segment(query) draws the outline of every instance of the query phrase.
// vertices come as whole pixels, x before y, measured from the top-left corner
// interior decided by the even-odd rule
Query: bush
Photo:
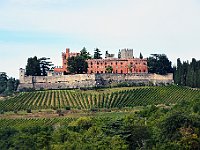
[[[28,113],[32,113],[31,109],[27,109],[26,112]]]
[[[4,110],[0,110],[0,114],[4,114]]]
[[[64,113],[61,111],[63,110],[57,109],[56,112],[59,116],[64,116]]]
[[[70,110],[72,108],[70,106],[66,106],[65,109],[66,110]]]
[[[97,112],[98,110],[98,108],[94,107],[93,106],[90,110],[93,112]]]

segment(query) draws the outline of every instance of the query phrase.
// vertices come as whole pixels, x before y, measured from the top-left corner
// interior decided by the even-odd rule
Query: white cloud
[[[198,56],[200,47],[199,45],[200,33],[200,22],[199,18],[200,14],[200,3],[195,0],[119,0],[117,1],[111,0],[84,1],[76,0],[10,0],[5,2],[0,12],[0,30],[9,30],[39,32],[45,34],[59,35],[71,37],[76,37],[77,41],[76,43],[72,43],[66,42],[66,47],[70,46],[74,49],[79,49],[84,46],[87,48],[92,49],[95,47],[99,47],[104,50],[111,50],[116,53],[119,48],[127,47],[136,49],[136,56],[140,51],[147,56],[152,53],[166,53],[174,61],[178,56],[185,59]],[[44,52],[48,52],[47,48],[51,50],[52,42],[51,45],[38,45],[38,49],[44,48]],[[54,48],[59,47],[56,52],[59,54],[64,47],[65,43],[62,43],[63,48],[59,45],[53,45]],[[27,43],[21,48],[25,51]],[[15,44],[11,47],[15,49]],[[31,48],[34,48],[33,43]],[[11,48],[4,48],[10,50]],[[18,59],[23,57],[19,56]]]

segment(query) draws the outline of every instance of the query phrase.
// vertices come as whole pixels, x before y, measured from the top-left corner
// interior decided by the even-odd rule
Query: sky
[[[127,48],[134,49],[134,57],[139,57],[140,51],[144,57],[148,57],[152,54],[164,54],[175,64],[178,57],[185,61],[195,58],[199,61],[200,51],[200,0],[0,0],[0,72],[6,72],[8,76],[18,78],[18,72],[19,68],[25,68],[28,57],[49,57],[55,66],[61,66],[61,54],[66,48],[70,48],[70,52],[79,52],[84,46],[92,54],[97,46],[104,55],[106,50],[117,55],[119,49]]]

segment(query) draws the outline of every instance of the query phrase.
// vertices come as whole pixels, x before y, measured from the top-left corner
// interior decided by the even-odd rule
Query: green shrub
[[[31,109],[27,109],[26,112],[28,113],[32,113]]]

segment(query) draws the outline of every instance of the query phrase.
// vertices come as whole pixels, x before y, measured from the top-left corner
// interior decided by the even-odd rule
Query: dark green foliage
[[[177,67],[175,69],[174,76],[174,80],[176,84],[185,86],[194,87],[194,88],[197,87],[199,88],[200,86],[200,77],[199,79],[200,73],[200,61],[195,61],[197,60],[193,58],[191,62],[185,61],[183,62],[182,63],[180,59],[177,59]]]
[[[0,75],[0,93],[4,92],[6,90],[7,86],[8,77],[7,76],[5,72],[1,72]]]
[[[91,58],[89,52],[88,53],[85,47],[80,51],[80,55],[79,55],[75,57],[73,56],[74,57],[69,57],[67,63],[68,61],[68,69],[70,73],[74,73],[78,74],[87,73],[88,64],[86,60]]]
[[[165,54],[152,54],[152,56],[148,58],[148,69],[149,73],[155,73],[159,74],[164,75],[168,73],[172,73],[173,71],[172,65],[171,63]]]
[[[89,51],[88,53],[85,47],[83,47],[83,48],[80,52],[80,56],[82,56],[85,60],[90,59],[91,59],[91,57],[89,53]]]
[[[78,74],[87,73],[88,63],[87,63],[85,58],[81,56],[75,56],[77,57],[72,56],[74,57],[69,57],[68,60],[68,69],[70,73],[74,73]]]
[[[35,56],[32,58],[33,57],[29,58],[28,57],[26,68],[26,75],[29,76],[40,76],[41,74],[40,63],[39,59]]]
[[[66,106],[65,109],[66,110],[70,110],[72,108],[70,106]]]
[[[141,52],[139,58],[142,59],[143,59],[143,56]]]
[[[101,55],[102,55],[100,50],[97,48],[94,50],[94,59],[102,59]]]
[[[48,61],[51,59],[49,58],[43,57],[39,59],[41,74],[43,76],[47,76],[47,71],[49,71],[53,65],[52,62]]]
[[[32,113],[31,109],[27,109],[26,112],[28,113]]]
[[[28,58],[26,68],[26,75],[29,76],[45,76],[47,75],[47,71],[51,69],[49,68],[53,66],[52,62],[49,61],[50,58],[43,57],[38,59],[35,55],[32,59],[32,57]]]
[[[19,80],[15,80],[17,79],[10,77],[12,78],[7,78],[9,77],[5,74],[7,73],[1,72],[0,75],[0,96],[1,94],[4,95],[10,95],[15,91],[16,91],[19,84]]]

